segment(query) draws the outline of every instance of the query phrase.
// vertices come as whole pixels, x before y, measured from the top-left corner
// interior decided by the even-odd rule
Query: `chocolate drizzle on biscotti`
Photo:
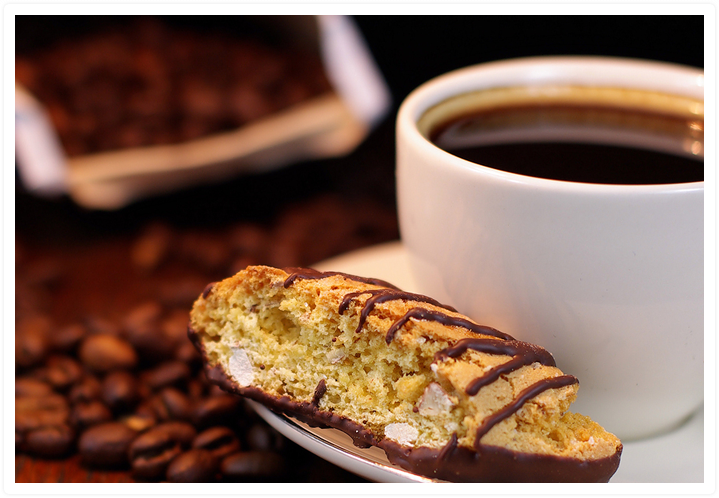
[[[400,290],[391,283],[379,279],[362,277],[341,272],[328,271],[324,272],[309,268],[286,267],[283,270],[290,275],[285,279],[283,286],[287,289],[295,280],[302,279],[321,279],[333,276],[341,276],[350,280],[368,284],[386,287],[393,289]]]
[[[484,375],[470,382],[465,390],[468,395],[476,395],[480,388],[492,383],[502,375],[516,370],[526,365],[530,365],[536,362],[548,366],[556,366],[554,359],[551,354],[542,348],[529,343],[513,340],[502,340],[478,338],[460,339],[456,344],[438,352],[434,355],[438,359],[445,357],[456,358],[460,356],[468,349],[474,350],[490,354],[514,356],[511,360],[490,370]]]
[[[387,301],[398,300],[412,301],[428,303],[456,312],[454,308],[441,304],[435,300],[426,296],[392,289],[372,289],[374,290],[359,291],[346,294],[338,309],[338,314],[343,314],[347,309],[352,301],[361,295],[370,294],[370,296],[365,302],[360,313],[359,321],[355,332],[359,333],[364,325],[367,318],[376,305]]]
[[[314,406],[319,406],[320,401],[322,397],[323,397],[327,390],[325,378],[319,380],[319,383],[315,389],[311,403]]]
[[[472,332],[479,334],[497,337],[508,341],[513,339],[512,337],[495,329],[488,327],[476,324],[466,319],[417,307],[410,310],[402,317],[393,323],[387,332],[386,339],[387,344],[390,344],[396,333],[405,323],[411,319],[430,321],[434,321],[447,326],[455,326],[464,328]]]

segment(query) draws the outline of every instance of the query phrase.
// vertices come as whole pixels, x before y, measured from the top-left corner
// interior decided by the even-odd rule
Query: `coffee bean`
[[[62,396],[58,394],[52,394],[42,397],[21,397],[15,398],[15,430],[23,433],[38,428],[50,426],[56,426],[67,423],[70,415],[70,409],[66,399]]]
[[[124,327],[128,332],[136,329],[143,329],[158,323],[164,311],[162,306],[157,301],[147,301],[135,307],[129,312],[124,321]]]
[[[114,412],[126,411],[134,407],[139,400],[138,388],[136,378],[128,372],[120,370],[109,373],[101,383],[101,398],[110,408]]]
[[[125,467],[128,463],[128,450],[131,443],[136,438],[138,433],[123,423],[114,421],[99,424],[91,427],[82,433],[78,442],[78,447],[82,461],[86,466],[104,468]]]
[[[47,410],[54,411],[59,411],[68,407],[68,403],[65,397],[59,394],[52,394],[42,397],[19,397],[15,399],[15,408],[16,412],[37,411]]]
[[[197,433],[196,429],[191,423],[180,421],[169,421],[158,424],[157,429],[169,433],[173,438],[179,442],[183,449],[189,448]]]
[[[57,351],[65,352],[65,353],[73,351],[87,334],[87,330],[81,323],[74,323],[61,328],[55,333],[51,335],[51,343],[53,348]]]
[[[112,411],[104,404],[96,399],[89,401],[84,401],[76,403],[73,407],[70,416],[71,423],[77,427],[84,428],[94,425],[112,420]]]
[[[74,385],[72,387],[68,393],[68,398],[72,403],[82,402],[86,402],[98,399],[101,397],[101,383],[95,376],[87,374],[78,382]]]
[[[172,341],[178,343],[187,339],[187,332],[188,324],[190,319],[189,314],[189,309],[183,308],[179,309],[172,309],[162,321],[161,327],[166,336]]]
[[[193,419],[196,425],[201,428],[212,427],[210,426],[221,425],[229,420],[235,420],[241,416],[240,398],[229,394],[212,396],[199,401],[194,410],[193,415]]]
[[[220,468],[223,475],[232,478],[240,478],[244,479],[253,478],[264,478],[282,475],[285,467],[285,462],[283,457],[278,453],[266,451],[248,451],[235,453],[226,457],[221,461]]]
[[[145,325],[127,330],[126,335],[128,341],[136,351],[144,363],[153,364],[158,363],[172,358],[176,348],[176,344],[164,335],[159,323],[149,323]]]
[[[137,413],[122,416],[119,420],[130,428],[139,432],[143,432],[147,430],[156,425],[157,421],[153,415],[149,414]]]
[[[174,356],[175,360],[179,361],[187,365],[191,370],[195,370],[201,366],[201,356],[193,344],[188,340],[186,339],[181,341],[175,352]]]
[[[192,425],[182,422],[172,421],[159,424],[138,437],[130,446],[129,453],[133,474],[137,477],[145,479],[155,479],[164,477],[168,464],[185,449],[189,447],[195,435],[196,431]]]
[[[26,319],[21,322],[16,326],[15,337],[15,362],[17,367],[31,367],[40,363],[44,360],[50,350],[49,337],[50,330],[52,325],[46,317],[36,315]]]
[[[164,224],[150,224],[145,227],[141,235],[136,239],[131,248],[130,258],[133,264],[138,268],[145,271],[151,271],[157,268],[166,258],[170,250],[173,238],[172,230]]]
[[[45,375],[45,380],[53,386],[57,391],[64,391],[68,389],[82,378],[84,374],[83,368],[74,358],[67,356],[60,356],[56,355],[48,358],[46,362]]]
[[[147,371],[142,376],[140,380],[154,390],[158,390],[168,386],[178,387],[185,386],[191,375],[190,369],[185,363],[178,361],[169,361],[163,363],[152,369]]]
[[[170,433],[160,430],[150,430],[134,440],[129,449],[129,457],[133,475],[138,478],[145,479],[154,479],[163,477],[171,461],[183,452],[180,443],[172,437]]]
[[[168,466],[166,475],[169,482],[210,482],[214,480],[217,472],[219,463],[209,450],[201,449],[192,449],[177,456]]]
[[[43,397],[52,394],[53,390],[50,384],[38,379],[30,377],[18,377],[15,381],[15,397]]]
[[[207,429],[196,436],[192,444],[192,448],[201,448],[209,450],[216,458],[220,459],[228,455],[236,452],[240,450],[240,443],[234,431],[226,427],[217,426]]]
[[[79,357],[84,365],[88,368],[96,372],[107,372],[112,370],[131,369],[135,367],[138,361],[137,354],[130,344],[122,338],[109,334],[95,334],[85,338],[80,345],[79,350]]]
[[[192,418],[193,412],[193,405],[187,395],[175,388],[169,387],[163,389],[158,393],[149,399],[148,401],[155,414],[159,420],[177,419],[178,420],[188,420]]]
[[[25,434],[22,446],[25,451],[36,456],[49,458],[60,457],[66,455],[74,448],[75,438],[75,433],[67,424],[60,424],[55,426],[43,427],[31,430]]]

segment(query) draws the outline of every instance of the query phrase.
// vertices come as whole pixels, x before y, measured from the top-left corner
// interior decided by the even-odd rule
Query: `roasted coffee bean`
[[[53,393],[53,390],[50,384],[41,380],[31,377],[18,377],[15,381],[15,397],[42,397],[47,396]]]
[[[74,448],[75,438],[75,433],[67,424],[60,424],[55,426],[42,427],[28,431],[25,435],[22,447],[24,451],[35,456],[50,458],[60,457],[66,455]]]
[[[98,399],[101,397],[101,383],[95,376],[88,374],[83,376],[81,380],[74,385],[72,387],[68,393],[68,398],[72,403],[82,402],[86,402]]]
[[[236,453],[228,456],[223,459],[220,465],[220,470],[224,476],[237,479],[264,478],[282,475],[285,467],[285,462],[283,457],[278,453],[266,451],[251,451]]]
[[[164,477],[168,466],[172,460],[182,453],[182,450],[179,443],[172,438],[168,433],[148,431],[136,439],[131,445],[129,451],[129,457],[133,475],[138,478],[145,479],[156,479]]]
[[[240,443],[235,432],[231,428],[218,426],[207,429],[196,436],[192,444],[192,448],[201,448],[209,450],[216,458],[220,459],[228,455],[236,452],[240,450]]]
[[[84,374],[83,368],[74,358],[67,356],[56,356],[48,357],[44,374],[45,380],[53,386],[57,391],[65,391],[82,378]]]
[[[51,343],[54,350],[67,353],[73,351],[87,334],[87,330],[81,323],[74,323],[61,328],[55,333],[51,335]]]
[[[284,445],[284,437],[275,430],[263,422],[259,422],[252,425],[247,431],[245,435],[247,443],[250,449],[258,451],[276,451],[282,449]]]
[[[23,433],[30,430],[48,426],[55,426],[67,423],[70,415],[70,409],[66,399],[62,396],[58,394],[53,394],[43,397],[21,397],[15,398],[15,430]]]
[[[163,224],[155,223],[145,227],[140,235],[135,241],[131,247],[130,258],[134,266],[145,271],[152,271],[162,264],[169,253],[173,240],[173,234],[171,229]]]
[[[183,387],[191,377],[191,372],[189,367],[185,363],[178,361],[169,361],[161,364],[154,368],[143,373],[141,377],[141,381],[153,390],[158,390],[167,387]]]
[[[185,308],[171,310],[168,314],[162,321],[161,328],[167,338],[173,342],[177,346],[181,342],[187,340],[187,332],[188,324],[190,319],[189,314],[189,309]]]
[[[114,335],[102,333],[88,336],[82,342],[79,347],[79,358],[86,367],[96,372],[108,372],[113,370],[132,369],[137,365],[138,359],[137,354],[130,344],[125,340]]]
[[[162,306],[157,301],[147,301],[133,308],[124,319],[124,327],[126,331],[131,331],[137,329],[144,329],[150,326],[157,324],[162,316],[164,311]]]
[[[165,472],[170,462],[189,446],[192,439],[196,432],[190,424],[178,422],[168,422],[157,425],[134,440],[129,449],[129,455],[133,474],[137,477],[145,479],[157,479],[165,476]]]
[[[174,353],[174,358],[179,361],[187,365],[191,370],[195,370],[201,366],[201,357],[199,353],[192,343],[187,338],[186,340],[181,341]]]
[[[156,429],[164,431],[170,434],[176,440],[180,443],[183,449],[189,448],[197,433],[196,429],[191,423],[175,420],[161,423],[156,426]]]
[[[76,427],[85,428],[101,423],[110,421],[113,418],[111,410],[104,404],[96,399],[89,401],[82,401],[75,404],[72,409],[70,416],[71,423]]]
[[[139,400],[138,386],[137,381],[133,375],[122,370],[109,373],[103,380],[101,384],[101,398],[110,408],[114,412],[126,411],[134,407]]]
[[[16,326],[15,337],[15,360],[16,366],[25,368],[34,366],[44,361],[50,349],[49,334],[52,325],[46,317],[36,315],[28,318],[22,321]]]
[[[189,398],[183,392],[171,387],[163,389],[155,395],[151,397],[148,401],[155,414],[159,420],[177,419],[178,420],[191,420],[193,413],[193,405]]]
[[[123,423],[132,429],[138,431],[139,434],[149,429],[156,425],[157,421],[155,417],[150,414],[134,413],[120,417],[119,421]]]
[[[166,477],[169,482],[209,482],[214,481],[218,470],[219,462],[212,454],[209,450],[201,449],[192,449],[181,454],[174,459],[167,468]]]
[[[201,428],[205,428],[226,423],[229,420],[235,420],[240,417],[242,412],[240,404],[241,402],[239,397],[227,394],[223,394],[209,397],[201,400],[197,403],[193,413],[193,419],[196,425]]]
[[[138,433],[123,423],[114,421],[99,424],[91,427],[83,432],[78,441],[78,448],[82,461],[86,466],[104,468],[125,467],[128,463],[128,450],[131,443],[136,438]]]
[[[69,410],[51,411],[16,412],[15,421],[15,430],[23,433],[43,427],[56,426],[61,424],[68,423],[70,414]]]
[[[147,364],[155,364],[173,358],[176,347],[175,343],[167,338],[162,331],[159,324],[152,324],[141,328],[132,329],[127,332],[127,339],[136,351],[143,362]]]
[[[45,410],[52,411],[59,411],[68,408],[68,403],[65,397],[59,394],[49,394],[51,395],[40,397],[19,397],[15,398],[15,411],[18,412],[41,411]]]

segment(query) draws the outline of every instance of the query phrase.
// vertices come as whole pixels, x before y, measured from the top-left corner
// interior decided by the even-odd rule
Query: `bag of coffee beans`
[[[194,22],[191,18],[121,17],[91,21],[63,18],[19,21],[15,34],[20,41],[16,58],[16,150],[20,176],[29,191],[48,194],[67,193],[79,204],[94,209],[117,209],[137,199],[204,182],[216,181],[242,173],[264,171],[300,161],[345,154],[358,145],[389,107],[389,93],[351,19],[343,16],[208,16]],[[55,34],[55,38],[39,40],[38,32]]]

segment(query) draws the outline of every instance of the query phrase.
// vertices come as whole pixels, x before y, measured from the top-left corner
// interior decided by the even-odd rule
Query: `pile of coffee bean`
[[[151,301],[129,311],[123,323],[86,320],[59,327],[43,316],[27,317],[19,323],[16,338],[15,424],[16,450],[38,457],[64,457],[78,450],[84,465],[95,468],[129,468],[137,480],[165,480],[173,482],[196,482],[214,480],[220,473],[226,478],[267,477],[280,475],[285,465],[284,456],[279,452],[284,440],[247,410],[241,398],[223,392],[207,382],[201,369],[199,356],[186,338],[186,312],[170,311]]]
[[[261,480],[293,482],[308,480],[358,480],[355,476],[335,468],[322,477],[315,474],[324,462],[283,438],[247,407],[241,397],[223,392],[206,380],[199,355],[186,336],[190,307],[207,283],[223,278],[248,265],[303,266],[349,250],[397,238],[395,211],[368,202],[346,202],[331,194],[290,206],[267,224],[240,222],[212,229],[180,228],[161,222],[148,222],[131,234],[64,245],[16,237],[15,423],[15,452],[37,459],[67,459],[79,455],[80,466],[90,469],[126,471],[137,481],[199,482]]]
[[[179,143],[227,130],[232,130],[330,90],[330,86],[318,57],[292,49],[277,48],[256,39],[246,39],[221,33],[193,31],[188,28],[171,27],[157,19],[144,17],[127,24],[72,38],[61,38],[45,48],[17,56],[15,65],[16,77],[46,108],[68,156],[133,147]]]

